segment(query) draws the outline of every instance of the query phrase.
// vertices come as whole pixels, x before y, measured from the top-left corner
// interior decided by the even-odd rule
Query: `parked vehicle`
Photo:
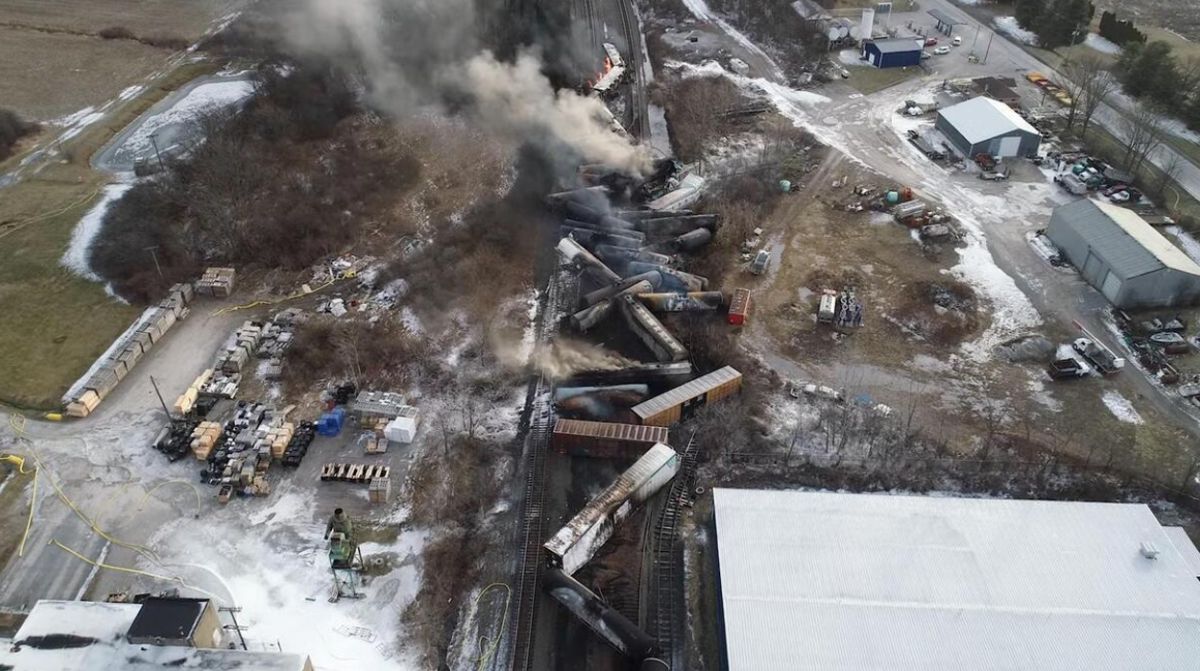
[[[978,177],[982,180],[991,181],[1004,181],[1008,179],[1009,175],[1008,171],[1005,167],[1000,169],[981,172]]]
[[[943,45],[935,49],[933,53],[936,55],[944,55],[950,53],[950,47]]]
[[[928,47],[933,46],[938,46],[938,39],[935,37],[928,37],[925,41],[924,46]]]
[[[961,46],[962,42],[962,37],[960,36],[954,36],[952,40],[953,47],[954,46]]]
[[[1088,191],[1087,185],[1074,175],[1069,173],[1060,175],[1056,175],[1053,180],[1067,191],[1076,195],[1086,195]]]
[[[1047,371],[1050,377],[1055,380],[1074,379],[1085,377],[1090,373],[1090,368],[1084,363],[1073,358],[1055,359],[1049,366]]]
[[[768,268],[770,259],[770,254],[768,250],[760,250],[750,265],[750,272],[756,275],[761,275],[765,273]]]
[[[922,134],[915,130],[909,130],[907,134],[909,141],[931,160],[941,160],[945,158],[945,154],[928,141]]]
[[[1107,348],[1088,338],[1078,338],[1072,343],[1073,347],[1084,359],[1098,370],[1102,375],[1108,375],[1118,372],[1125,364],[1125,359],[1116,356]]]

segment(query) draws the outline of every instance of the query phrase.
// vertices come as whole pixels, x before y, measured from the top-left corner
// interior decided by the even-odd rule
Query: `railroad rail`
[[[664,656],[671,660],[671,668],[684,669],[681,658],[682,646],[675,644],[680,641],[686,607],[682,588],[681,557],[678,551],[679,545],[678,525],[683,505],[691,503],[694,487],[697,452],[693,433],[683,452],[680,466],[661,512],[655,532],[653,561],[655,590],[653,626],[652,631]]]
[[[521,510],[519,538],[521,547],[513,601],[516,609],[509,626],[509,670],[518,671],[532,669],[534,631],[540,594],[542,559],[541,551],[544,540],[544,482],[546,458],[555,417],[552,405],[550,383],[539,374],[530,381],[526,403],[531,406],[524,446],[524,455],[526,478]],[[577,277],[560,269],[551,274],[535,325],[537,337],[534,347],[538,349],[556,334],[560,317],[578,295]]]
[[[615,0],[621,13],[622,28],[626,37],[626,47],[629,53],[629,61],[634,74],[631,87],[634,119],[636,126],[636,135],[639,139],[648,140],[650,136],[650,127],[648,109],[648,100],[644,75],[644,61],[641,47],[642,37],[636,13],[632,4],[634,0]]]

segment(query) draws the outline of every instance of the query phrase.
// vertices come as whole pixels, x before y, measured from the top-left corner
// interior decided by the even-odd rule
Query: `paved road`
[[[955,29],[955,34],[964,36],[964,46],[941,58],[962,61],[955,64],[952,71],[962,73],[954,76],[979,76],[970,71],[977,70],[982,74],[1008,70],[1017,74],[1032,70],[1041,72],[1052,78],[1062,79],[1062,75],[1018,45],[966,13],[951,0],[924,0],[922,4],[925,10],[938,9],[963,18],[965,24]],[[1152,162],[1161,168],[1175,160],[1179,162],[1179,173],[1176,179],[1184,190],[1200,201],[1200,168],[1188,158],[1165,145],[1151,155]],[[1095,122],[1123,141],[1128,137],[1125,118],[1116,108],[1127,108],[1134,103],[1123,96],[1114,96],[1107,104],[1101,105],[1094,118]],[[976,66],[965,62],[972,43],[976,44],[976,50],[981,56],[990,41],[987,63]],[[1172,129],[1186,140],[1190,139],[1186,130],[1176,125]],[[926,13],[921,19],[926,25],[932,22]],[[921,16],[922,12],[910,16]]]

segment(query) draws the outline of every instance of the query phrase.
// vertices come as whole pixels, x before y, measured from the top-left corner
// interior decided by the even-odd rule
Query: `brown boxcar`
[[[730,366],[726,366],[632,407],[632,412],[640,424],[651,426],[669,426],[689,417],[700,407],[740,391],[742,380],[742,374]]]
[[[551,445],[558,453],[601,458],[638,458],[656,443],[668,444],[668,429],[664,427],[565,419],[558,419],[552,432]]]

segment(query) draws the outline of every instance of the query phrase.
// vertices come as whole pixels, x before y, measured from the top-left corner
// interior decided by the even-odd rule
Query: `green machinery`
[[[339,533],[334,533],[330,539],[329,555],[330,565],[334,583],[334,589],[329,601],[336,602],[342,598],[350,598],[357,599],[365,596],[360,590],[363,583],[361,573],[364,567],[364,562],[359,545],[352,540]]]

